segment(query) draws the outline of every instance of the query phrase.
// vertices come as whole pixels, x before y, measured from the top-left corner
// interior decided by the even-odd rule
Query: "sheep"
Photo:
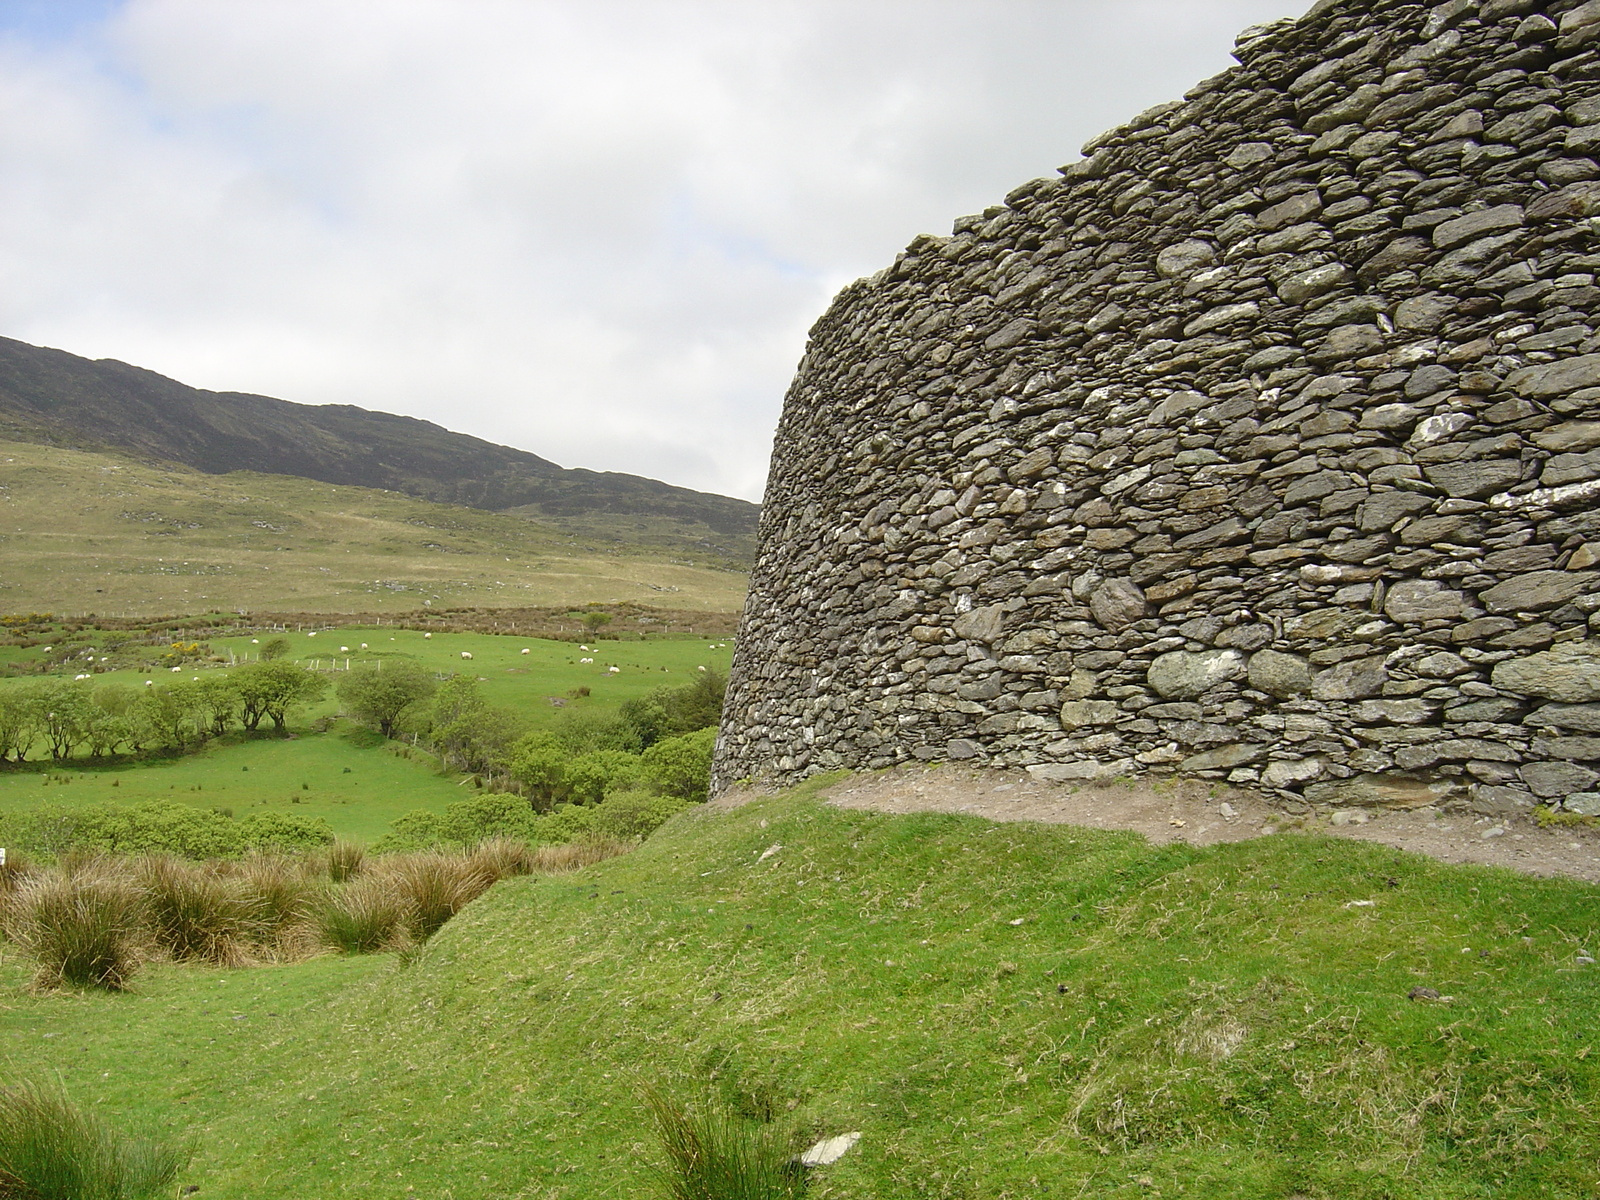
[[[425,640],[429,639],[433,636],[431,632],[425,632],[423,636]]]
[[[594,659],[591,657],[586,657],[579,660],[581,664],[589,664],[594,662]]]
[[[530,648],[523,648],[520,650],[520,654],[527,655],[531,653]]]
[[[340,646],[340,652],[348,654],[350,652],[350,648],[347,646]]]
[[[460,657],[464,660],[469,660],[473,659],[473,653],[466,651],[460,652]]]

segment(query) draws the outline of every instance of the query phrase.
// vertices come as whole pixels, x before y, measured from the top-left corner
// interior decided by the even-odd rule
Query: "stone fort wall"
[[[832,768],[952,759],[1025,766],[1045,779],[1082,779],[1171,770],[1276,788],[1291,804],[1462,801],[1497,810],[1550,802],[1600,814],[1600,334],[1600,0],[1323,0],[1304,18],[1245,31],[1234,68],[1088,145],[1085,158],[956,224],[951,237],[919,236],[889,268],[844,290],[815,326],[783,412],[716,762],[718,787],[747,776],[781,783]]]

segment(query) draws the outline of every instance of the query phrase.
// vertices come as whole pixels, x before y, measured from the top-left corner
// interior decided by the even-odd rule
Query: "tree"
[[[87,739],[94,716],[89,687],[75,681],[62,680],[46,686],[40,697],[39,728],[48,743],[52,758],[59,761],[66,758]]]
[[[231,725],[238,720],[242,706],[242,698],[234,681],[227,675],[214,672],[202,677],[197,684],[199,705],[205,726],[213,736],[220,736],[226,733]]]
[[[397,723],[407,708],[433,695],[438,684],[423,667],[411,660],[389,660],[383,668],[361,667],[346,673],[336,686],[337,696],[350,714],[376,727],[384,737],[392,737]]]
[[[291,649],[289,641],[281,636],[269,640],[261,646],[259,653],[260,661],[266,662],[280,659],[286,655]]]
[[[11,756],[19,763],[24,760],[38,732],[43,710],[41,689],[37,686],[24,685],[0,690],[0,762]]]
[[[93,713],[87,739],[91,756],[99,758],[108,753],[114,753],[120,745],[131,742],[133,735],[133,725],[129,718],[138,699],[138,694],[133,688],[116,684],[107,684],[94,689],[92,695]]]
[[[581,619],[584,626],[591,636],[597,636],[601,629],[612,622],[613,618],[612,614],[596,611],[591,611],[584,613]]]
[[[547,731],[534,731],[521,738],[512,749],[510,768],[513,777],[526,788],[533,808],[539,811],[547,811],[557,803],[566,800],[569,794],[566,780],[565,767],[569,754],[556,735]]]
[[[169,685],[158,685],[146,689],[135,706],[134,719],[141,732],[158,745],[180,750],[194,737],[203,735],[204,726],[200,693],[197,683],[185,681]]]
[[[326,681],[298,664],[279,660],[246,664],[233,670],[230,677],[239,697],[241,720],[246,730],[255,731],[264,717],[273,720],[275,732],[282,735],[287,733],[287,713],[290,708],[315,701],[326,691]]]
[[[598,803],[612,793],[639,787],[643,781],[644,775],[640,756],[616,750],[598,750],[571,758],[564,766],[563,775],[566,788],[575,802],[586,804]]]

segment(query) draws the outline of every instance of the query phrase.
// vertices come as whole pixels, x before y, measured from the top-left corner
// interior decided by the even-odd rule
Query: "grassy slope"
[[[641,519],[609,533],[603,518],[589,518],[589,532],[565,532],[553,524],[419,500],[394,492],[332,485],[286,476],[241,473],[213,476],[119,456],[0,441],[0,610],[143,614],[279,607],[304,611],[392,611],[434,605],[553,605],[629,601],[711,611],[734,611],[742,605],[745,577],[708,554],[696,555],[674,541],[666,527],[636,531],[648,547],[615,541]]]
[[[326,818],[341,836],[375,841],[401,813],[421,807],[435,812],[469,794],[454,773],[440,775],[427,753],[399,758],[391,747],[346,726],[319,735],[302,732],[293,740],[232,738],[181,758],[102,765],[87,761],[29,763],[29,769],[0,769],[0,806],[165,800],[232,809],[240,818],[256,807]],[[435,633],[430,639],[415,631],[350,627],[315,634],[289,633],[290,657],[311,666],[350,646],[352,663],[370,662],[401,654],[439,672],[472,671],[481,679],[482,694],[491,704],[518,710],[532,727],[549,727],[563,712],[588,709],[610,710],[657,687],[687,684],[701,664],[726,672],[732,652],[726,644],[689,640],[590,643],[593,653],[585,654],[573,643],[490,635]],[[193,675],[120,671],[97,676],[95,681],[141,686],[146,678],[162,681]],[[335,714],[339,705],[331,693],[293,724],[301,732],[312,717]],[[213,650],[244,655],[253,651],[250,637],[213,640]],[[549,702],[583,685],[593,694],[559,708]],[[26,686],[29,678],[0,679],[0,687]]]
[[[750,1111],[776,1111],[801,1138],[859,1128],[863,1143],[813,1187],[815,1197],[1173,1196],[1306,1198],[1592,1196],[1597,1180],[1595,968],[1575,961],[1597,935],[1600,893],[1586,885],[1441,864],[1366,844],[1288,836],[1202,850],[1152,847],[1131,835],[934,816],[896,817],[830,810],[800,795],[679,818],[634,854],[571,877],[504,883],[451,924],[415,962],[325,960],[253,973],[159,969],[134,997],[26,997],[14,958],[0,968],[0,1070],[61,1073],[70,1088],[115,1113],[194,1129],[203,1145],[190,1176],[207,1196],[625,1197],[649,1195],[641,1081],[693,1097],[708,1088]],[[1417,983],[1454,997],[1448,1005],[1408,1001]]]

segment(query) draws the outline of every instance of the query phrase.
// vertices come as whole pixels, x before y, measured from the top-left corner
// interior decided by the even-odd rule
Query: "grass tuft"
[[[381,875],[376,873],[372,876],[374,882],[390,888],[406,909],[408,931],[416,941],[426,941],[463,908],[484,893],[496,880],[469,856],[444,852],[423,852],[415,854],[390,856],[384,861]]]
[[[176,960],[205,962],[225,966],[240,966],[248,962],[250,946],[259,940],[267,928],[254,898],[239,879],[227,876],[206,865],[189,863],[171,856],[149,856],[140,862],[140,881],[145,891],[146,911],[153,940]]]
[[[667,1164],[658,1171],[662,1190],[670,1200],[792,1200],[805,1194],[804,1172],[772,1126],[757,1125],[711,1105],[699,1113],[672,1101],[652,1088],[643,1093]]]
[[[327,849],[327,870],[330,881],[337,884],[349,882],[361,874],[366,866],[366,849],[363,844],[338,838]]]
[[[0,1196],[13,1200],[154,1200],[171,1194],[178,1175],[193,1154],[190,1149],[152,1138],[120,1136],[96,1117],[74,1105],[60,1088],[26,1082],[0,1087]]]
[[[540,874],[572,872],[630,852],[636,848],[632,843],[610,839],[604,839],[538,847],[533,853],[531,874]]]
[[[403,900],[385,880],[366,877],[328,894],[316,914],[317,933],[323,943],[346,954],[364,954],[400,948],[407,943],[408,910]]]
[[[469,857],[474,866],[495,881],[530,874],[535,870],[536,853],[527,843],[513,838],[498,837],[485,840],[472,848]]]
[[[123,991],[142,965],[144,896],[130,877],[103,864],[94,870],[80,863],[75,871],[50,872],[30,879],[17,893],[10,921],[15,937],[37,964],[36,985],[47,988],[63,986]]]

